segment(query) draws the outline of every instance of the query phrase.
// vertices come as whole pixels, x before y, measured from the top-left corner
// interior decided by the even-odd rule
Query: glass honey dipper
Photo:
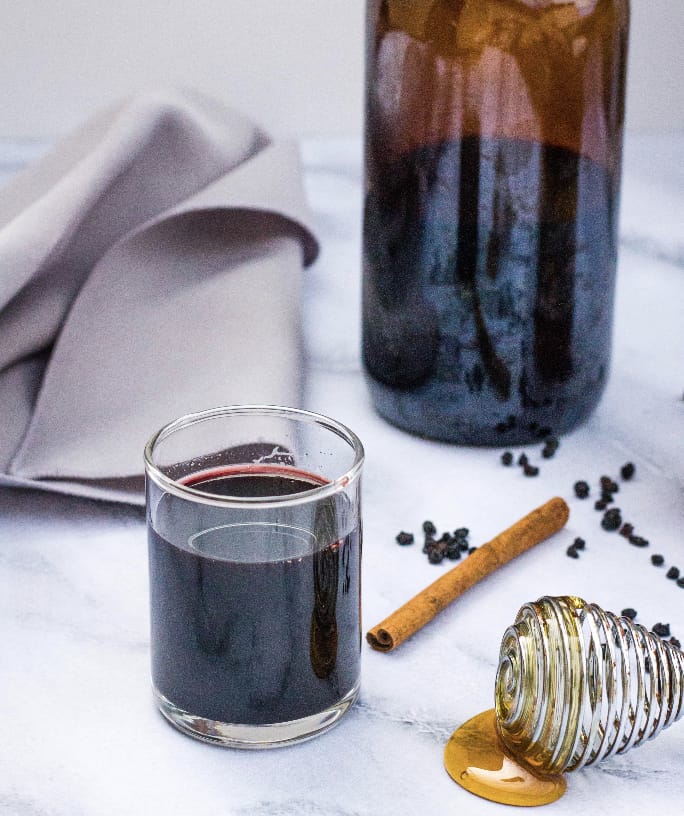
[[[521,607],[515,623],[506,630],[502,640],[495,686],[495,707],[468,721],[453,734],[445,748],[445,765],[450,776],[464,788],[487,799],[507,804],[538,805],[556,801],[567,788],[563,772],[578,770],[610,756],[620,754],[652,738],[684,714],[684,652],[629,619],[615,615],[574,596],[545,597]]]

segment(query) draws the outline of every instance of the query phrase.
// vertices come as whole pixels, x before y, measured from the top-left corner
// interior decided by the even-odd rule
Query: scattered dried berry
[[[679,578],[677,581],[677,585],[680,587],[684,588],[684,578]]]
[[[471,549],[468,541],[469,529],[465,527],[456,528],[453,533],[446,531],[437,536],[437,529],[433,521],[427,520],[422,523],[422,528],[425,535],[422,552],[427,555],[429,563],[440,564],[445,558],[454,561],[460,559],[463,553],[475,550]],[[396,541],[402,545],[414,544],[414,537],[412,533],[401,531],[396,537]]]
[[[655,624],[652,628],[652,632],[660,637],[670,637],[670,624],[660,623],[660,622]]]
[[[619,509],[614,508],[605,512],[601,522],[602,528],[607,531],[614,531],[620,528],[622,524],[622,520]]]
[[[504,466],[508,466],[512,465],[514,460],[513,453],[510,451],[505,451],[501,456],[501,461]]]
[[[620,471],[622,479],[627,481],[632,479],[635,473],[635,464],[629,462],[623,465]]]
[[[632,608],[626,608],[621,611],[621,616],[628,618],[632,621],[636,619],[637,615],[637,611]]]
[[[427,520],[422,523],[422,529],[426,536],[433,536],[437,533],[437,529],[432,521]]]
[[[663,556],[659,554],[655,554],[651,556],[651,563],[655,566],[661,566],[664,564],[664,560],[665,560]]]
[[[584,481],[579,481],[574,484],[575,495],[579,499],[586,499],[589,494],[589,485]]]
[[[649,541],[641,536],[635,535],[631,535],[629,538],[630,543],[638,547],[649,547]]]
[[[670,637],[669,643],[679,649],[681,649],[681,643],[678,638],[674,637]]]
[[[597,500],[594,505],[594,507],[597,511],[601,511],[605,510],[608,505],[607,501],[601,500]]]
[[[544,446],[542,450],[542,457],[547,459],[552,458],[555,454],[559,446],[559,440],[555,437],[548,437],[545,441]]]
[[[607,476],[600,476],[600,485],[602,490],[611,493],[615,493],[619,491],[619,486],[614,480]]]
[[[579,553],[576,548],[572,545],[567,548],[566,553],[567,556],[574,559],[578,559],[579,557]]]
[[[526,454],[522,453],[518,459],[518,465],[522,467],[526,467],[529,463],[529,460]]]
[[[473,546],[474,547],[470,547],[468,551],[468,554],[471,555],[477,550],[477,547]]]
[[[530,464],[526,464],[523,469],[524,475],[530,477],[536,477],[539,473],[539,468]]]
[[[450,560],[459,560],[461,556],[461,548],[457,545],[447,545],[445,556]]]
[[[680,575],[679,569],[675,565],[668,570],[666,574],[667,579],[675,580],[679,579]]]
[[[622,536],[629,538],[633,534],[634,528],[631,523],[624,523],[619,531]]]
[[[586,541],[582,538],[580,537],[576,537],[574,541],[572,546],[576,549],[579,550],[584,550],[586,545]]]

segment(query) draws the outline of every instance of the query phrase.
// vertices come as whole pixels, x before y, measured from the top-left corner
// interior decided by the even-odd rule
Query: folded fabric
[[[143,502],[142,450],[147,438],[163,424],[184,413],[234,403],[298,404],[301,390],[301,271],[317,254],[317,244],[308,223],[296,145],[274,142],[241,116],[193,93],[164,90],[138,96],[96,117],[0,191],[0,484],[34,487],[139,504]]]

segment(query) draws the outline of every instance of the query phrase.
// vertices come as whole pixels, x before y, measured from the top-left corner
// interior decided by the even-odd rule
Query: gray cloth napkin
[[[34,487],[139,504],[143,503],[142,449],[148,437],[162,425],[186,412],[233,403],[298,404],[301,385],[301,267],[316,258],[317,244],[308,224],[296,145],[273,142],[242,117],[190,92],[163,90],[143,94],[95,117],[0,192],[0,484]]]

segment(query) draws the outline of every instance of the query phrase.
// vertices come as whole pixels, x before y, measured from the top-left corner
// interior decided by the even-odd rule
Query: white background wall
[[[152,83],[173,82],[196,87],[240,108],[274,133],[294,135],[359,133],[362,123],[364,0],[114,0],[0,0],[0,139],[30,137],[51,138],[68,130],[100,105]],[[628,127],[634,130],[684,130],[684,0],[633,0],[628,97]]]

